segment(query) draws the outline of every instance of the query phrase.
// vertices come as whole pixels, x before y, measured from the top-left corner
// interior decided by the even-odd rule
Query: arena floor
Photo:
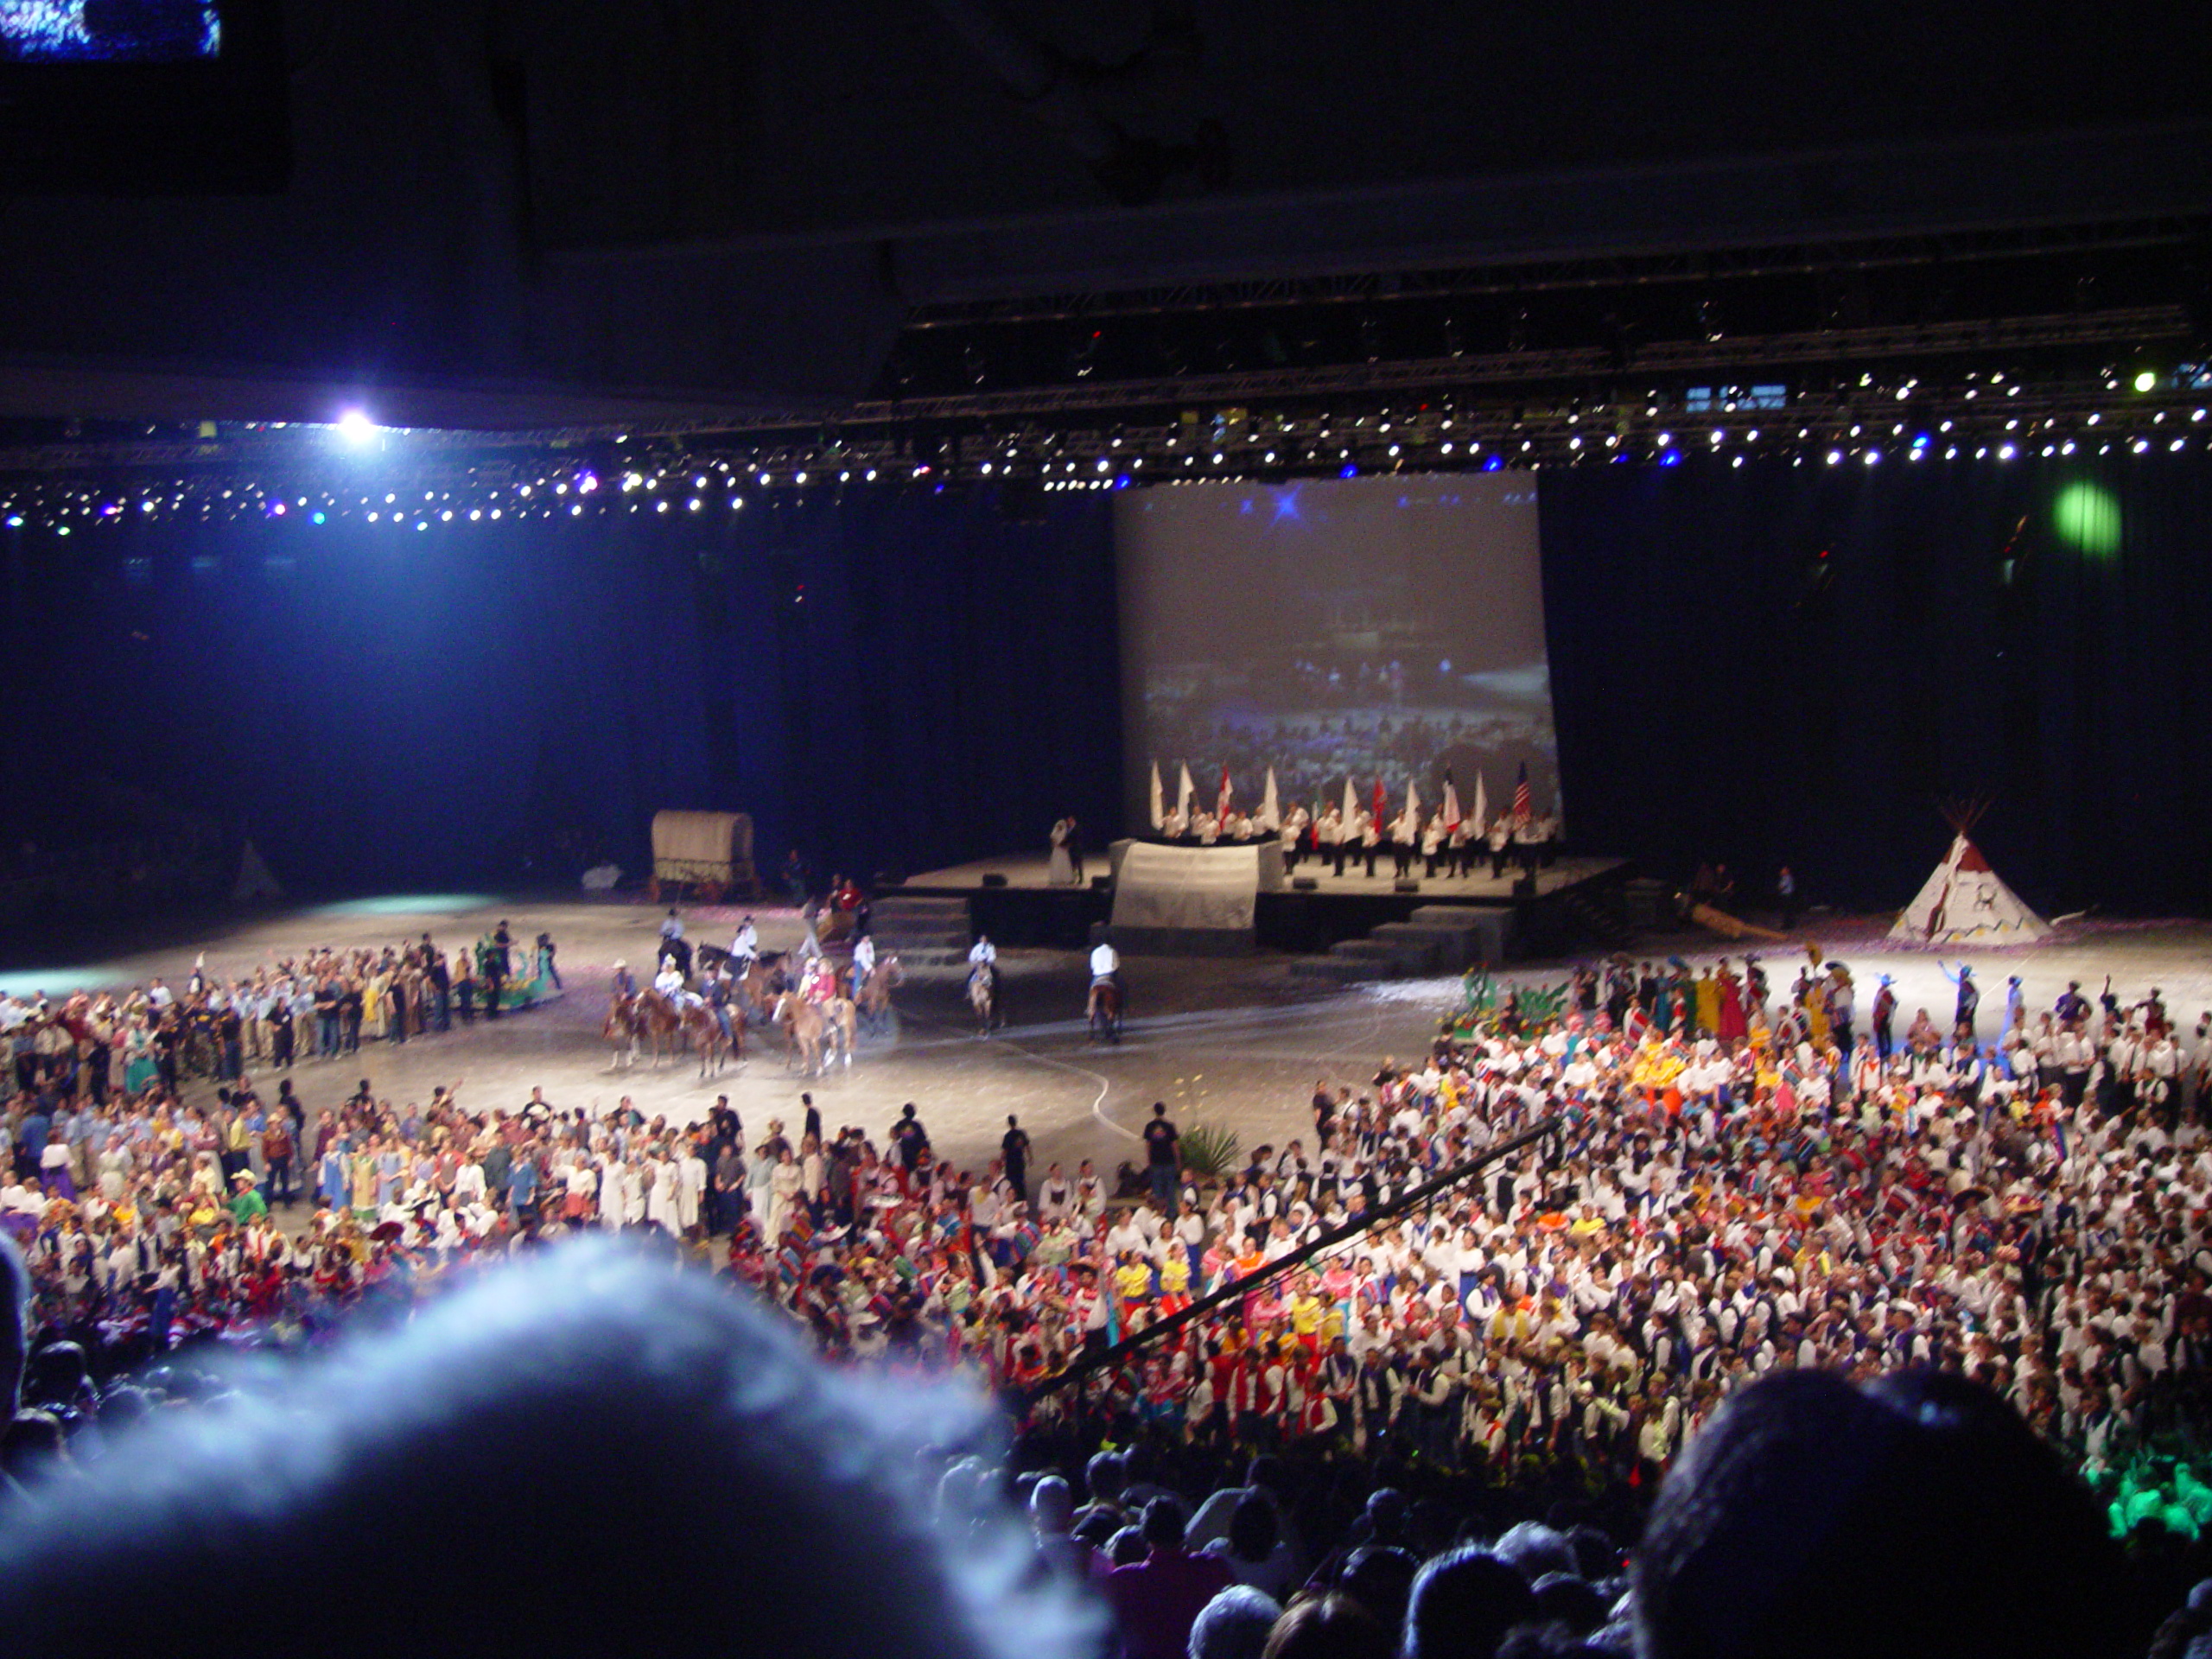
[[[754,1134],[773,1116],[796,1123],[800,1090],[811,1089],[830,1127],[856,1122],[880,1136],[906,1101],[915,1101],[940,1153],[966,1164],[992,1155],[1010,1111],[1020,1114],[1039,1164],[1095,1158],[1104,1173],[1137,1151],[1136,1128],[1158,1099],[1184,1128],[1211,1123],[1235,1130],[1245,1147],[1311,1133],[1308,1103],[1316,1078],[1358,1084],[1383,1057],[1418,1053],[1460,994],[1456,980],[1406,981],[1344,990],[1291,975],[1286,957],[1203,960],[1130,957],[1123,964],[1132,1010],[1122,1045],[1103,1049],[1089,1042],[1081,1020],[1085,967],[1071,951],[1007,951],[1001,958],[1009,1026],[986,1040],[976,1037],[957,969],[912,972],[899,993],[896,1033],[867,1041],[850,1070],[810,1082],[788,1071],[775,1044],[756,1039],[745,1064],[702,1081],[695,1058],[616,1071],[601,1034],[611,964],[622,957],[641,970],[652,957],[661,910],[644,904],[509,901],[492,895],[416,894],[245,917],[200,939],[142,953],[80,957],[60,948],[50,960],[0,971],[0,988],[58,995],[79,986],[124,987],[157,974],[178,984],[203,949],[210,973],[230,976],[316,945],[384,945],[429,931],[443,944],[473,939],[505,917],[518,941],[551,933],[568,989],[558,1000],[522,1014],[397,1046],[366,1042],[358,1056],[297,1067],[297,1087],[311,1111],[350,1093],[363,1075],[392,1099],[423,1099],[434,1084],[456,1084],[471,1105],[518,1107],[537,1086],[558,1107],[606,1107],[626,1095],[646,1112],[692,1121],[727,1092]],[[2107,974],[2129,1001],[2158,985],[2185,1032],[2212,1006],[2212,924],[2075,923],[2040,946],[1971,955],[1984,988],[1983,1033],[1996,1035],[2007,974],[2021,974],[2031,1007],[2047,1008],[2071,978],[2094,996]],[[1944,1018],[1954,997],[1933,954],[1886,947],[1878,925],[1816,921],[1813,934],[1855,972],[1863,1022],[1878,972],[1892,973],[1900,989],[1900,1033],[1921,1005]],[[1648,944],[1639,955],[1681,954],[1694,963],[1741,952],[1703,935]],[[799,933],[792,912],[757,911],[765,948],[787,947]],[[686,912],[694,940],[727,941],[734,911]],[[1779,944],[1761,950],[1777,992],[1794,976],[1797,958]],[[1507,980],[1557,980],[1560,965],[1527,964]]]

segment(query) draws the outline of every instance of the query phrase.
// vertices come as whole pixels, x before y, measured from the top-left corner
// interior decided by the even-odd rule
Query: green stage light
[[[2086,554],[2104,558],[2118,552],[2121,533],[2121,516],[2118,502],[2110,493],[2093,484],[2083,482],[2069,486],[2059,493],[2053,505],[2053,525],[2058,536]]]
[[[2138,372],[2133,379],[2133,389],[2139,393],[2146,393],[2155,389],[2158,383],[2158,376],[2156,371],[2145,368]]]

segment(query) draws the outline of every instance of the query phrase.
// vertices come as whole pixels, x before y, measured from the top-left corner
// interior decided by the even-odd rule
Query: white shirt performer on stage
[[[853,988],[856,995],[874,969],[876,960],[875,948],[871,936],[863,934],[855,943],[853,948],[851,967]]]
[[[1118,953],[1110,943],[1103,939],[1091,950],[1090,959],[1091,976],[1094,981],[1113,977],[1118,974],[1119,962]]]
[[[741,972],[758,958],[759,949],[757,931],[753,917],[748,913],[741,919],[732,943],[730,954],[738,971]]]

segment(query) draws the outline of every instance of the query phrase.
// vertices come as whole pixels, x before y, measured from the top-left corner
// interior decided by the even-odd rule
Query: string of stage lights
[[[137,525],[353,523],[407,533],[614,515],[691,519],[867,488],[943,490],[976,484],[1067,494],[1194,480],[1275,482],[1303,478],[1611,464],[1837,467],[1850,463],[2011,463],[2212,450],[2205,373],[2187,365],[2175,372],[2069,386],[2027,384],[1999,372],[1941,389],[1910,379],[1818,391],[1770,387],[1699,389],[1633,402],[1465,406],[1447,396],[1342,417],[1325,411],[1189,410],[1092,429],[787,429],[486,435],[385,429],[358,411],[327,427],[244,428],[233,441],[142,443],[97,468],[87,457],[57,457],[48,474],[0,478],[0,526],[63,537]]]

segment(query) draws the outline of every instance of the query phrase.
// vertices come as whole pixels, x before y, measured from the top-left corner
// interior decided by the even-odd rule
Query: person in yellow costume
[[[1707,965],[1701,971],[1694,985],[1694,1001],[1695,1026],[1699,1036],[1711,1036],[1718,1030],[1720,1002],[1720,988],[1711,967]]]
[[[1827,1000],[1816,985],[1808,988],[1801,999],[1800,1005],[1805,1013],[1813,1045],[1816,1050],[1823,1049],[1828,1045],[1830,1027]]]

